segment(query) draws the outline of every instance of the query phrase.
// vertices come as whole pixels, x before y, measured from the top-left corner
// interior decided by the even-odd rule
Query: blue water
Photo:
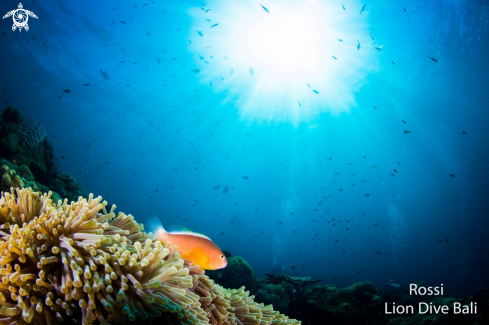
[[[222,248],[245,258],[259,276],[271,271],[322,279],[341,287],[366,279],[380,286],[390,279],[405,285],[423,280],[426,285],[444,284],[445,294],[469,294],[487,283],[488,211],[488,122],[489,118],[488,3],[483,1],[406,1],[402,4],[370,0],[361,15],[362,1],[337,1],[262,1],[269,14],[255,1],[144,1],[29,1],[22,4],[39,18],[29,18],[29,31],[12,31],[12,17],[0,20],[0,66],[1,106],[15,105],[27,116],[35,117],[45,126],[62,171],[73,175],[82,186],[142,222],[154,213],[166,224],[177,223],[209,236]],[[269,44],[280,31],[277,44],[296,32],[312,47],[293,57],[298,45],[288,44],[281,53]],[[19,5],[9,0],[0,2],[2,15]],[[309,22],[313,32],[299,32]],[[255,43],[262,33],[270,38]],[[110,77],[103,79],[101,69]]]

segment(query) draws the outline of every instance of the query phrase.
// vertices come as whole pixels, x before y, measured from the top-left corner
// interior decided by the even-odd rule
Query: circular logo
[[[17,9],[13,16],[14,23],[17,27],[22,28],[27,24],[28,19],[28,15],[24,9]]]

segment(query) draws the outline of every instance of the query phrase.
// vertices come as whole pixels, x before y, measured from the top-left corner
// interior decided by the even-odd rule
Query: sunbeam
[[[369,12],[359,13],[362,3],[350,4],[352,10],[345,10],[336,4],[319,1],[307,1],[291,3],[283,1],[266,2],[265,9],[258,3],[250,1],[212,1],[204,7],[191,8],[190,12],[194,22],[190,29],[191,37],[194,41],[188,45],[195,58],[194,64],[198,67],[202,83],[225,95],[226,101],[234,101],[243,118],[260,122],[289,122],[295,125],[317,118],[321,113],[328,112],[335,115],[346,112],[357,105],[355,95],[363,84],[368,73],[377,67],[377,54],[371,42],[366,18]],[[195,42],[195,34],[200,35]]]

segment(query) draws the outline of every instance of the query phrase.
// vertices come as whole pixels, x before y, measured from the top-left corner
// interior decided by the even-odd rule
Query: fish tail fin
[[[151,217],[150,215],[148,222],[146,223],[147,227],[147,233],[151,233],[152,234],[152,238],[155,238],[157,232],[162,230],[165,232],[166,232],[160,220],[157,216],[153,215]]]

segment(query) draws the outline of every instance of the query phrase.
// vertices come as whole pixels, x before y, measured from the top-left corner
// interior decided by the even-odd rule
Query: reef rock
[[[233,289],[237,289],[243,286],[249,288],[252,283],[254,279],[254,274],[253,270],[246,260],[241,257],[237,256],[235,257],[230,257],[227,259],[228,263],[226,268],[214,271],[210,271],[206,272],[209,277],[224,287],[228,287]]]

